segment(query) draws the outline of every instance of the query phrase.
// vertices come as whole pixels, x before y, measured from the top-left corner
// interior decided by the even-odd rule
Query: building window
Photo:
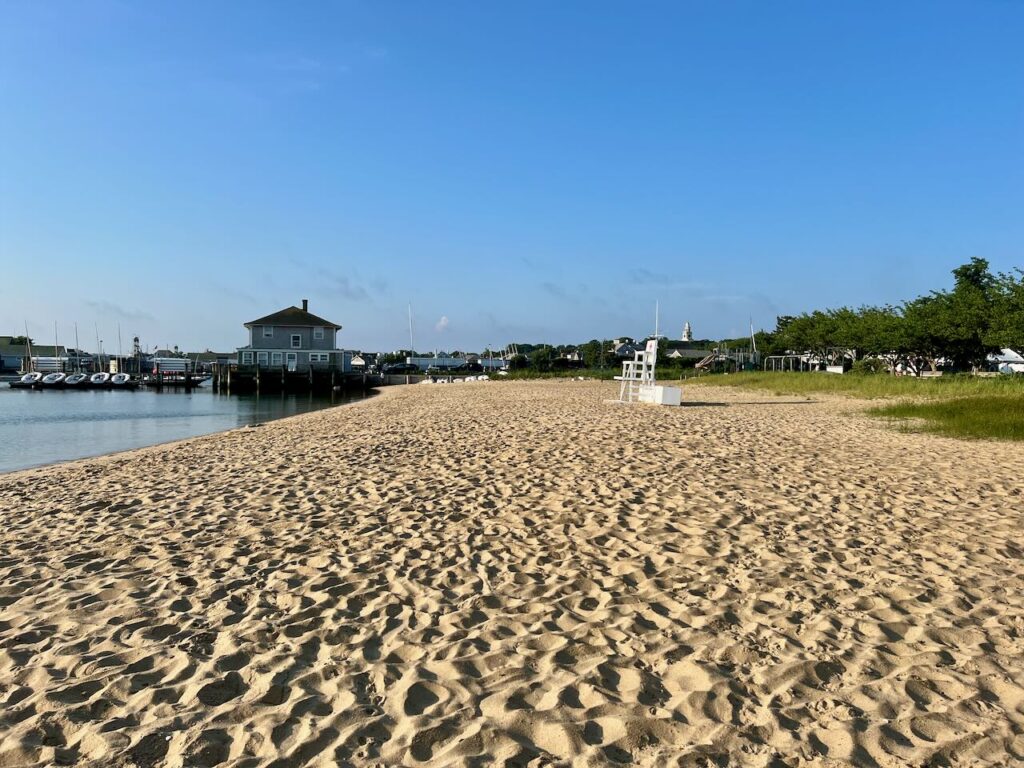
[[[257,362],[259,366],[266,366],[268,363],[268,353],[264,351],[257,352]]]
[[[310,363],[319,363],[317,362],[329,363],[330,359],[330,353],[310,353],[309,357]]]
[[[296,349],[301,348],[301,334],[291,334],[291,348]]]
[[[271,360],[273,366],[278,366],[282,365],[282,352],[271,352]]]
[[[251,351],[242,352],[242,365],[251,365],[253,357]]]
[[[317,340],[322,340],[324,337],[324,327],[315,327],[313,333],[313,338]]]
[[[263,338],[272,338],[274,335],[274,326],[263,326]]]

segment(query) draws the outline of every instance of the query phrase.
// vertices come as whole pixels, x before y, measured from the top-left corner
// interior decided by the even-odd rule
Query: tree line
[[[1017,269],[1010,273],[993,273],[986,259],[976,258],[952,271],[954,282],[951,289],[938,290],[896,305],[849,307],[816,310],[798,315],[777,317],[775,330],[755,332],[753,341],[761,355],[807,354],[822,361],[839,362],[852,359],[860,369],[895,371],[899,367],[916,374],[941,367],[959,370],[984,369],[988,355],[1005,347],[1024,352],[1024,271]],[[519,354],[506,358],[510,369],[530,369],[541,372],[578,368],[599,369],[619,366],[611,340],[594,339],[577,345],[514,344]],[[691,348],[727,347],[731,349],[751,348],[751,337],[713,341],[703,340],[687,345]],[[680,343],[672,341],[659,345],[659,366],[692,367],[695,359],[672,360],[667,357],[671,347]],[[406,350],[382,356],[382,362],[404,361]],[[581,359],[568,359],[567,353],[576,352]],[[483,357],[493,354],[485,349]]]
[[[755,334],[759,350],[766,354],[809,353],[823,360],[843,356],[857,360],[872,359],[882,361],[887,369],[893,371],[899,366],[918,375],[925,369],[937,370],[942,365],[957,370],[976,370],[985,367],[988,355],[1003,348],[1024,350],[1024,271],[993,274],[986,259],[975,258],[953,270],[954,282],[952,289],[935,291],[895,306],[891,305],[817,310],[797,316],[779,316],[774,331]]]

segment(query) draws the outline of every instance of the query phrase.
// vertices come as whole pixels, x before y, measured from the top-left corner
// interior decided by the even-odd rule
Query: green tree
[[[1016,274],[1000,274],[996,281],[996,294],[992,316],[985,339],[985,343],[995,348],[1009,348],[1019,351],[1024,351],[1024,271],[1016,270]]]
[[[885,361],[889,370],[894,372],[897,364],[906,353],[905,319],[897,308],[890,306],[881,307],[862,307],[857,314],[856,346],[859,360],[865,357],[875,357]]]
[[[537,348],[530,356],[530,367],[534,370],[541,372],[547,372],[552,370],[555,353],[552,348],[548,346]]]
[[[524,354],[519,354],[509,357],[507,364],[508,370],[512,371],[526,369],[529,365],[529,360]]]
[[[944,314],[940,331],[945,341],[945,355],[951,358],[958,368],[979,368],[984,366],[989,353],[996,350],[997,346],[990,343],[989,330],[998,301],[998,284],[996,278],[991,274],[987,260],[975,257],[968,263],[954,270],[955,284],[953,291],[945,296],[942,303]]]
[[[606,344],[602,341],[593,339],[579,346],[579,350],[582,356],[585,367],[590,368],[598,368],[603,366],[610,357]]]
[[[948,294],[936,293],[907,302],[903,307],[902,313],[904,321],[901,353],[904,360],[917,375],[922,372],[922,363],[928,365],[933,371],[937,369],[938,359],[944,356],[948,348],[946,335],[949,315]]]

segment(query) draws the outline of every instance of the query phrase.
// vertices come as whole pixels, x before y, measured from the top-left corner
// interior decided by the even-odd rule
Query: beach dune
[[[0,476],[0,766],[602,766],[818,766],[1003,765],[1024,762],[1024,454],[1003,444],[898,433],[860,414],[853,400],[775,398],[716,388],[685,387],[683,408],[611,406],[612,384],[589,382],[494,383],[391,388],[367,402],[164,446]]]

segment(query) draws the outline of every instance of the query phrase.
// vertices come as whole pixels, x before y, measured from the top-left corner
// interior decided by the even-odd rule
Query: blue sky
[[[29,1],[0,3],[0,333],[19,333],[27,319],[32,335],[51,339],[55,320],[65,341],[77,320],[83,337],[140,334],[144,343],[227,350],[245,342],[241,323],[309,297],[311,309],[343,325],[342,346],[389,350],[408,344],[406,305],[412,301],[419,348],[476,348],[516,341],[568,342],[653,331],[655,299],[661,301],[663,329],[675,337],[688,319],[699,337],[740,335],[748,322],[771,329],[775,316],[828,306],[894,302],[949,284],[951,268],[980,255],[1001,271],[1024,265],[1024,4],[1013,2],[595,2],[65,3]]]

